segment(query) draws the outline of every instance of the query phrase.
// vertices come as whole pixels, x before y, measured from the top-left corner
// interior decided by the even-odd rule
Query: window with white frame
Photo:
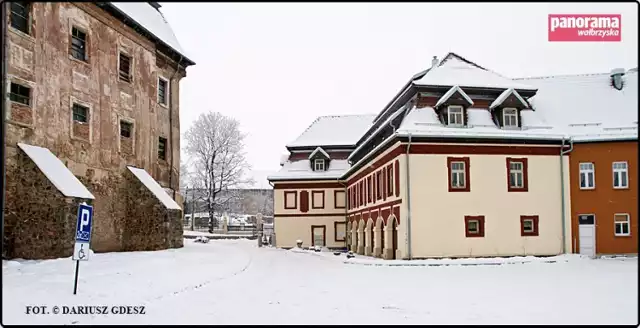
[[[615,236],[629,236],[630,234],[630,218],[629,214],[624,213],[626,214],[615,214],[614,216],[615,232]]]
[[[627,162],[613,162],[613,184],[614,188],[618,188],[622,189],[624,188],[628,188],[628,166]]]
[[[580,185],[580,189],[595,189],[595,168],[593,163],[579,163]]]
[[[518,116],[517,109],[513,108],[504,108],[503,111],[503,127],[508,128],[517,128],[518,126]]]
[[[524,188],[524,171],[523,162],[513,161],[509,163],[509,183],[512,188]]]
[[[448,125],[451,126],[463,126],[464,124],[464,116],[463,107],[461,106],[449,106],[448,109]]]
[[[314,162],[314,171],[324,171],[325,169],[325,161],[322,159],[315,159]]]
[[[451,187],[454,188],[465,188],[465,162],[457,161],[453,161],[455,162],[451,162]]]

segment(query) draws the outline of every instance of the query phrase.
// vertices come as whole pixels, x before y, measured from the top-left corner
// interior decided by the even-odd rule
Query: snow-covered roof
[[[529,103],[544,119],[546,124],[562,129],[564,133],[571,135],[575,141],[596,141],[600,140],[637,139],[638,135],[637,123],[638,119],[638,71],[629,71],[623,77],[624,85],[621,91],[616,89],[611,85],[610,73],[544,77],[521,79],[527,83],[535,86],[539,89],[536,95],[529,99]]]
[[[295,180],[318,179],[339,179],[350,167],[347,160],[342,160],[334,159],[329,162],[329,168],[325,171],[313,171],[309,160],[288,161],[283,165],[279,171],[267,177],[270,181],[281,180]]]
[[[371,126],[376,115],[374,114],[365,114],[362,115],[321,116],[316,119],[297,139],[287,145],[287,147],[302,147],[325,146],[351,146],[356,144],[360,138],[367,130]]]
[[[492,103],[489,107],[490,109],[494,109],[496,107],[501,105],[509,96],[513,94],[519,102],[521,102],[525,108],[528,108],[529,106],[526,101],[522,98],[516,90],[512,88],[509,88],[502,92]]]
[[[185,57],[188,57],[180,45],[172,29],[162,13],[147,2],[110,2],[110,4],[140,25],[150,33],[165,43],[174,50]]]
[[[456,92],[460,94],[470,105],[473,105],[474,103],[470,97],[457,85],[455,85],[446,92],[437,102],[435,106],[436,107],[437,107],[444,103],[452,97]]]
[[[85,199],[95,199],[91,192],[86,188],[64,164],[61,160],[54,155],[49,149],[22,143],[17,144],[37,166],[40,170],[47,178],[64,196]]]
[[[308,158],[310,159],[314,157],[315,154],[319,152],[324,155],[327,159],[330,159],[329,153],[328,155],[321,147],[317,147],[309,156]]]
[[[402,123],[396,133],[401,136],[406,136],[410,134],[414,136],[452,137],[465,138],[508,138],[512,139],[561,140],[564,136],[560,130],[544,125],[544,121],[537,113],[530,109],[522,111],[522,129],[503,129],[496,125],[493,120],[490,112],[485,108],[470,108],[467,110],[468,120],[466,127],[448,127],[442,124],[435,111],[432,107],[413,108]]]
[[[536,88],[519,81],[515,81],[511,79],[500,75],[492,71],[484,69],[478,66],[463,60],[457,56],[453,55],[448,57],[438,66],[429,70],[423,77],[413,82],[415,85],[426,86],[448,86],[452,87],[456,85],[463,87],[492,88],[511,88],[527,90],[534,90]]]
[[[143,169],[130,166],[128,168],[139,180],[142,184],[146,186],[167,209],[181,209],[179,205],[168,195],[156,180]]]

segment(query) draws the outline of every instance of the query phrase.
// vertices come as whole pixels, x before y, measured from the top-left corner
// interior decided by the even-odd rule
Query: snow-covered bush
[[[204,236],[199,236],[195,238],[194,242],[199,243],[208,243],[210,241],[209,238],[208,238]]]

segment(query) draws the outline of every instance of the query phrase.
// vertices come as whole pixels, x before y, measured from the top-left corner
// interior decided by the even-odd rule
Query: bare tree
[[[192,184],[202,190],[202,196],[206,203],[209,214],[209,229],[212,233],[215,220],[214,214],[216,210],[221,208],[234,197],[235,193],[227,192],[231,189],[235,189],[253,183],[252,179],[245,178],[245,173],[251,168],[246,160],[244,150],[244,142],[245,135],[239,131],[239,122],[235,119],[216,112],[202,113],[185,134],[186,144],[186,151],[193,165]]]

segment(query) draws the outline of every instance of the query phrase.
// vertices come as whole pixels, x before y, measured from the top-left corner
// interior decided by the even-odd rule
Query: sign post
[[[76,295],[77,291],[77,287],[80,261],[88,261],[90,249],[90,243],[92,227],[93,207],[84,203],[79,204],[77,218],[77,224],[75,236],[75,242],[72,260],[76,261],[74,284],[74,289],[73,294]]]

